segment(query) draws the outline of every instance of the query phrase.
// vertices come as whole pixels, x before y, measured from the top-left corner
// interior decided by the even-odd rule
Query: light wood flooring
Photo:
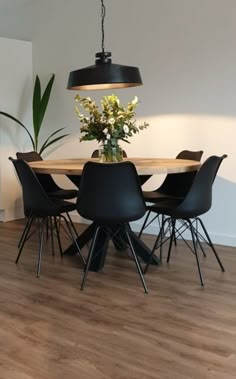
[[[145,295],[133,262],[126,256],[126,252],[117,252],[111,245],[105,268],[103,272],[89,274],[84,293],[79,290],[82,276],[78,257],[65,257],[62,261],[57,250],[55,257],[51,255],[50,244],[45,248],[40,279],[36,279],[37,236],[30,240],[17,267],[14,262],[17,252],[17,244],[23,225],[20,221],[0,224],[0,379],[200,379],[236,379],[236,248],[216,246],[226,268],[225,274],[220,271],[216,261],[208,248],[206,260],[201,256],[202,267],[205,278],[205,288],[201,288],[194,257],[180,241],[173,253],[171,263],[156,267],[152,266],[146,276],[149,294]],[[152,246],[153,237],[146,237],[147,244]],[[64,240],[64,247],[69,243]]]

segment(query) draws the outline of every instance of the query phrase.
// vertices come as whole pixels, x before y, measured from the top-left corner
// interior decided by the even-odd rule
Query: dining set
[[[65,255],[76,255],[80,257],[83,268],[83,276],[80,290],[84,289],[89,270],[96,271],[102,270],[105,264],[108,244],[111,239],[117,250],[129,249],[145,293],[147,293],[146,274],[150,264],[159,266],[162,262],[162,250],[164,243],[169,242],[167,259],[169,263],[174,244],[178,244],[178,238],[184,238],[184,233],[188,228],[193,244],[187,244],[195,257],[201,285],[205,285],[199,259],[199,252],[206,256],[205,247],[209,245],[222,271],[224,267],[200,216],[209,211],[212,205],[212,187],[219,168],[226,155],[218,156],[211,156],[201,163],[203,151],[195,151],[183,150],[174,159],[168,158],[130,158],[124,157],[120,163],[101,163],[95,153],[92,158],[44,160],[37,152],[17,153],[16,158],[9,158],[12,162],[22,187],[23,201],[26,223],[18,245],[17,264],[28,239],[31,234],[31,230],[36,221],[39,229],[39,248],[37,264],[37,276],[40,277],[44,239],[51,239],[52,251],[54,255],[54,238],[56,237],[61,257]],[[154,245],[151,249],[142,239],[143,232],[154,220],[158,220],[157,233]],[[142,186],[155,174],[165,174],[165,178],[161,186],[153,191],[143,191]],[[70,215],[72,211],[77,211],[81,217],[89,221],[88,225],[82,233],[78,233]],[[77,187],[72,189],[65,189],[60,187],[53,178],[53,174],[64,175]],[[65,229],[72,243],[63,252],[60,234]],[[130,223],[145,218],[139,236],[132,231]],[[84,246],[89,244],[89,251],[86,259],[83,252]]]

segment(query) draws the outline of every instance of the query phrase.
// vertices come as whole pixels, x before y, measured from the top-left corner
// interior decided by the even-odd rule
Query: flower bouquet
[[[100,143],[102,143],[104,161],[109,162],[114,162],[121,161],[123,157],[123,151],[120,147],[118,141],[120,140],[129,143],[128,138],[142,130],[148,127],[148,123],[145,122],[137,126],[135,116],[135,110],[138,104],[138,99],[136,95],[132,101],[127,104],[127,107],[122,106],[117,96],[116,95],[104,96],[101,101],[101,111],[94,101],[92,101],[90,97],[82,97],[77,95],[74,100],[80,105],[75,107],[76,113],[82,125],[80,141],[87,141],[96,140]],[[87,112],[86,116],[80,112],[81,107]]]

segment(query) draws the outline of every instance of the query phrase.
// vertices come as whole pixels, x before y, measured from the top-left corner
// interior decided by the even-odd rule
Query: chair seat
[[[153,203],[151,202],[157,203],[155,202],[162,201],[172,199],[178,199],[180,200],[184,198],[176,196],[165,194],[167,193],[162,193],[158,191],[143,191],[144,201]]]
[[[159,203],[148,206],[147,207],[148,210],[157,213],[164,214],[167,216],[179,218],[177,217],[179,216],[177,211],[179,204],[183,201],[180,199],[171,199],[167,201],[163,201]]]
[[[36,217],[49,217],[58,216],[63,213],[68,213],[72,211],[76,210],[76,204],[68,201],[58,200],[54,200],[53,203],[53,207],[45,209],[42,209],[39,204],[39,209],[34,208],[33,213],[31,209],[25,209],[26,214],[28,214],[28,215],[32,214]]]
[[[61,189],[52,192],[48,192],[48,195],[52,198],[63,199],[67,199],[67,200],[75,198],[78,196],[78,191],[74,189]]]
[[[55,200],[55,205],[58,211],[58,213],[68,213],[77,209],[77,208],[76,204],[68,201],[58,200],[56,202]]]
[[[62,199],[67,199],[65,200],[76,198],[78,195],[78,191],[75,189],[66,189],[59,187],[50,174],[38,174],[36,175],[40,183],[46,192],[51,198]],[[18,159],[21,159],[27,162],[37,161],[41,161],[43,160],[39,153],[38,153],[34,151],[29,151],[31,152],[17,152],[16,155]]]

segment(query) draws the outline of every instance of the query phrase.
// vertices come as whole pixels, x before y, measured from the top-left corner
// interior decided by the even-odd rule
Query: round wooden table
[[[158,158],[124,158],[124,161],[129,161],[133,162],[136,167],[138,174],[141,175],[166,174],[169,173],[178,173],[192,171],[196,171],[200,167],[200,163],[196,161],[180,159]],[[92,161],[99,162],[99,160],[95,158],[81,158],[79,159],[70,159],[50,160],[46,160],[34,162],[29,163],[36,173],[40,173],[72,175],[81,175],[83,168],[84,164],[88,161]]]
[[[157,174],[180,173],[199,170],[200,163],[196,161],[178,159],[160,158],[125,158],[124,161],[129,161],[133,162],[140,177],[141,184],[144,184],[152,175]],[[65,175],[79,188],[80,179],[84,165],[87,161],[99,162],[99,159],[95,158],[83,158],[79,159],[71,159],[49,160],[28,163],[37,174],[61,174]],[[104,234],[97,239],[96,248],[97,253],[91,264],[90,269],[94,271],[102,270],[105,260],[108,241],[108,236]],[[139,239],[135,233],[132,233],[131,238],[137,254],[146,262],[148,261],[151,253],[150,249]],[[81,249],[92,237],[94,233],[94,223],[92,223],[79,237],[77,241]],[[126,245],[124,236],[119,235],[119,238],[113,239],[115,246],[119,249],[123,249]],[[70,255],[75,255],[77,252],[75,245],[71,244],[63,254]],[[153,255],[152,264],[159,264],[159,259]]]

